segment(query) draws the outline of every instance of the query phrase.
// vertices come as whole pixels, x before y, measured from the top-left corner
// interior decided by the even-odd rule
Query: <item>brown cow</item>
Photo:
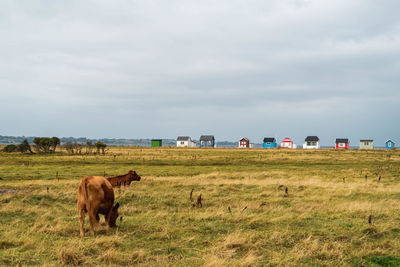
[[[119,202],[113,207],[114,199],[114,192],[112,186],[105,177],[95,176],[86,176],[81,180],[78,190],[78,198],[77,205],[79,214],[80,228],[80,234],[82,238],[84,235],[84,222],[85,212],[87,212],[89,217],[91,235],[94,235],[94,228],[99,228],[99,214],[104,214],[107,230],[111,227],[116,227],[116,220],[119,215],[118,212]]]
[[[130,170],[127,174],[113,177],[108,177],[107,179],[111,184],[114,187],[124,186],[128,186],[130,185],[132,181],[140,181],[141,179],[141,177],[134,171]]]

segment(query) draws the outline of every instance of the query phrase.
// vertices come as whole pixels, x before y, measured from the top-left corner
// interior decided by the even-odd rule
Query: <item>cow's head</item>
[[[129,173],[130,174],[129,181],[140,181],[141,179],[141,177],[134,171],[130,170]]]
[[[117,219],[119,215],[118,213],[119,203],[116,203],[115,207],[114,205],[110,214],[109,221],[109,226],[112,227],[116,227],[116,219]]]

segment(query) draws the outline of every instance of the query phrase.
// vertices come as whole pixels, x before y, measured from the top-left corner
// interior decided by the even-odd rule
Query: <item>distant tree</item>
[[[100,150],[101,150],[103,155],[105,154],[105,148],[108,146],[104,143],[102,142],[98,142],[95,144],[97,151],[97,153],[100,154]]]
[[[74,154],[74,144],[72,142],[68,142],[64,144],[64,146],[68,153],[73,154]]]
[[[79,143],[74,142],[76,143],[72,144],[74,145],[76,155],[77,154],[82,154],[82,151],[83,145]]]
[[[34,147],[38,152],[43,153],[53,153],[56,151],[56,147],[60,144],[60,139],[56,137],[48,138],[50,137],[37,137],[33,139]]]
[[[61,144],[60,143],[60,139],[57,137],[53,137],[48,141],[50,141],[50,145],[52,148],[52,152],[55,153],[57,145]]]
[[[52,143],[50,138],[46,137],[36,137],[33,141],[34,144],[37,151],[43,153],[49,153],[52,146]]]
[[[41,146],[40,148],[41,139],[40,137],[36,137],[35,139],[34,137],[33,144],[34,142],[34,147],[37,152],[41,152]]]
[[[26,138],[19,146],[18,144],[18,151],[22,153],[31,152],[29,153],[33,154],[33,150],[32,152],[31,147],[28,141],[27,140]]]
[[[63,145],[65,149],[66,149],[68,153],[73,154],[82,154],[82,150],[84,147],[84,145],[80,143],[74,142],[68,142]]]
[[[87,141],[86,144],[86,154],[91,154],[95,146],[96,145],[91,142],[92,141]]]

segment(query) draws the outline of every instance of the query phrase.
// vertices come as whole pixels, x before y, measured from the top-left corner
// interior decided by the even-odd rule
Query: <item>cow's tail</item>
[[[84,182],[85,200],[86,200],[85,202],[87,206],[87,210],[89,211],[90,210],[89,205],[91,204],[89,204],[90,202],[88,198],[88,192],[87,183],[88,177],[85,177]]]

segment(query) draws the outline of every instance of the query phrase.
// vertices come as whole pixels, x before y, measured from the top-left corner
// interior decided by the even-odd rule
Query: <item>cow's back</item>
[[[82,180],[79,186],[78,193],[78,206],[80,202],[87,210],[88,206],[92,206],[95,208],[105,209],[109,209],[113,205],[114,199],[114,194],[112,186],[110,182],[106,178],[99,176],[85,176]]]

